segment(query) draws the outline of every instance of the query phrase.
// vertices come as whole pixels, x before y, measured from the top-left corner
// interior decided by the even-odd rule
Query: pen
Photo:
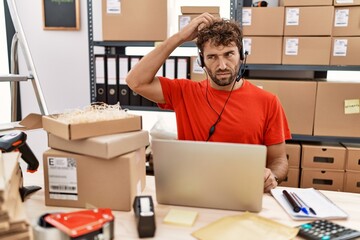
[[[302,205],[303,204],[299,201],[301,200],[297,198],[299,197],[294,193],[292,192],[290,193],[291,195],[300,207],[301,211],[305,213],[307,215],[309,215],[309,213],[306,207]]]
[[[296,193],[293,193],[298,200],[306,207],[307,207],[312,214],[316,215],[316,213],[313,208],[312,208],[305,203]]]
[[[285,197],[290,204],[293,209],[293,211],[297,213],[298,212],[301,210],[300,206],[299,206],[290,194],[285,190],[283,190],[283,193]]]

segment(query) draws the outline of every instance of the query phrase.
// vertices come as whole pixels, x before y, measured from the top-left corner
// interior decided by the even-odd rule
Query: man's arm
[[[267,147],[267,160],[264,181],[264,192],[268,192],[272,189],[276,187],[278,185],[276,180],[275,177],[277,177],[279,181],[280,182],[286,178],[288,170],[288,162],[286,156],[285,142],[282,143],[273,145]]]
[[[140,60],[131,70],[126,77],[126,81],[129,87],[135,92],[155,102],[161,103],[165,103],[159,79],[155,76],[158,70],[174,50],[184,42],[193,40],[197,36],[198,28],[204,24],[209,26],[214,21],[214,17],[208,13],[204,13],[195,18],[179,32],[168,38]]]

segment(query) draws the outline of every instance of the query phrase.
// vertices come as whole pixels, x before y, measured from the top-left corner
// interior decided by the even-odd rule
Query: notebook
[[[257,212],[261,211],[264,185],[264,172],[266,160],[266,147],[262,145],[257,145],[213,142],[187,141],[156,139],[152,139],[152,146],[157,203],[164,204],[208,208]]]

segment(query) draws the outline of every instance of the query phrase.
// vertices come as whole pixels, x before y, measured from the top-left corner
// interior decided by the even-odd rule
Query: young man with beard
[[[242,32],[238,23],[234,21],[216,18],[205,12],[194,19],[180,31],[167,39],[148,54],[129,72],[126,80],[128,85],[131,89],[144,97],[157,103],[161,108],[174,110],[176,114],[177,127],[179,140],[209,141],[267,145],[267,159],[264,177],[264,193],[277,186],[280,181],[286,179],[288,167],[285,150],[285,140],[291,138],[287,120],[280,102],[276,96],[257,87],[241,77],[241,65],[245,59],[242,53]],[[199,51],[200,61],[209,78],[199,82],[191,81],[187,79],[171,79],[155,76],[158,70],[174,50],[182,44],[195,38]]]

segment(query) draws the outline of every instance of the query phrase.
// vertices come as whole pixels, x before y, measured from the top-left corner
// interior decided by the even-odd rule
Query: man
[[[144,97],[158,103],[161,108],[174,110],[176,114],[179,140],[213,141],[258,144],[267,145],[267,160],[264,178],[264,192],[268,192],[277,186],[280,181],[286,178],[288,167],[285,150],[285,140],[291,137],[285,114],[276,96],[253,85],[241,77],[242,51],[242,32],[237,22],[216,18],[205,12],[194,19],[180,31],[167,39],[148,54],[129,72],[126,81],[130,88]],[[201,63],[206,71],[209,79],[198,82],[183,79],[175,80],[155,76],[158,70],[173,51],[184,42],[191,41],[197,37],[197,42]]]

